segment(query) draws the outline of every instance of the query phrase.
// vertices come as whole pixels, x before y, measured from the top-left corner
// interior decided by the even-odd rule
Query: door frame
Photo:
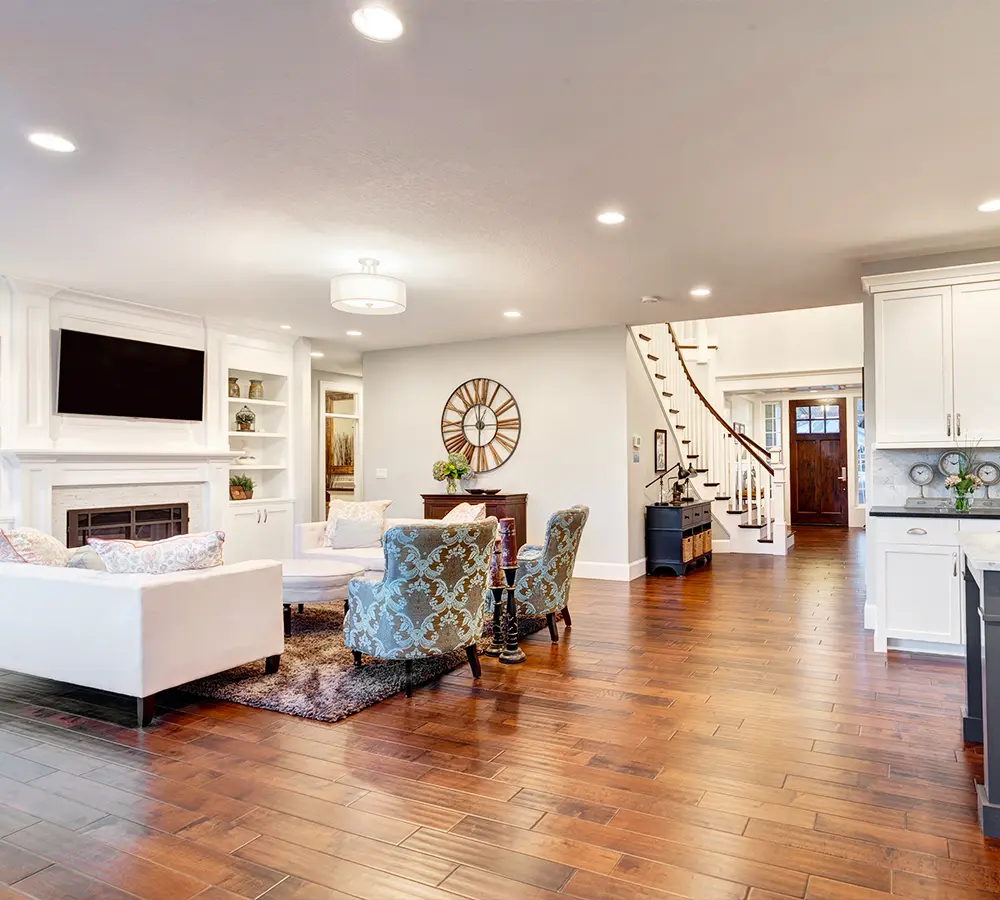
[[[854,425],[853,400],[850,419],[847,414],[848,397],[840,396],[832,398],[818,399],[789,400],[788,407],[789,463],[789,488],[790,494],[789,519],[790,525],[830,525],[847,527],[850,522],[848,496],[851,481],[848,454],[848,435],[846,429]],[[798,462],[796,422],[795,410],[800,407],[809,407],[818,405],[835,405],[839,406],[840,425],[839,436],[841,470],[847,473],[847,477],[839,479],[840,522],[813,522],[796,521],[798,489]]]
[[[355,454],[355,485],[354,500],[364,500],[363,461],[363,387],[356,378],[349,381],[337,380],[336,376],[319,380],[318,387],[316,428],[314,432],[316,444],[316,499],[320,518],[326,519],[326,446],[325,425],[327,417],[355,420],[357,424]],[[355,394],[356,413],[352,416],[345,414],[326,414],[326,394],[329,391]]]

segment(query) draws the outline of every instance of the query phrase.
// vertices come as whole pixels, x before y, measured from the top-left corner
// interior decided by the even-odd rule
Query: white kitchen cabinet
[[[283,559],[292,557],[293,525],[292,501],[237,501],[230,504],[229,521],[224,548],[225,562],[229,564],[257,559]]]
[[[958,546],[952,545],[885,544],[878,547],[878,559],[883,587],[884,617],[884,634],[886,638],[960,645],[962,641],[961,610],[961,580]]]
[[[875,341],[876,435],[879,446],[940,446],[953,441],[952,312],[951,286],[880,293],[875,296]]]
[[[953,349],[955,437],[962,443],[978,441],[1000,447],[1000,393],[989,371],[995,363],[996,339],[1000,332],[1000,281],[955,285],[952,289],[952,333]]]

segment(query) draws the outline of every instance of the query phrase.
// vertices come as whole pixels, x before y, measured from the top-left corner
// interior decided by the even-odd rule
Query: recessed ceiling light
[[[321,358],[325,355],[322,352],[314,351],[310,353],[310,356],[314,358]]]
[[[357,337],[358,336],[362,336],[362,332],[355,330],[351,330],[346,332],[347,336]]]
[[[978,207],[979,212],[995,212],[1000,211],[1000,198],[992,199],[982,203]]]
[[[282,330],[290,330],[292,326],[288,324],[283,324],[279,326]]]
[[[361,7],[352,14],[352,22],[355,28],[365,37],[376,42],[389,42],[397,39],[403,34],[403,25],[400,19],[389,10],[384,7],[375,5]]]
[[[691,289],[689,293],[692,298],[701,299],[706,298],[711,295],[712,291],[711,288],[703,286],[699,286]]]
[[[504,317],[511,318],[521,318],[521,312],[516,310],[508,310],[503,313]]]
[[[610,225],[615,225],[623,223],[626,219],[625,215],[617,211],[606,211],[598,215],[597,219],[600,223]]]
[[[35,132],[28,135],[29,142],[41,148],[54,152],[65,153],[69,153],[73,152],[77,149],[75,144],[66,138],[53,133],[43,132]]]

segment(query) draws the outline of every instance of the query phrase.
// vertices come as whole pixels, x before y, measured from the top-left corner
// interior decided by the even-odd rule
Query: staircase
[[[692,492],[700,499],[712,499],[713,523],[713,549],[717,552],[729,552],[784,555],[795,540],[784,521],[785,470],[783,465],[774,464],[768,452],[745,435],[738,434],[706,398],[695,382],[684,359],[676,333],[670,323],[630,327],[634,346],[644,363],[680,461],[696,469],[697,477],[691,479]]]

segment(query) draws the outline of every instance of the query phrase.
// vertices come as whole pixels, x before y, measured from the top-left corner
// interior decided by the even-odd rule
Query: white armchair
[[[294,553],[296,558],[307,559],[315,559],[351,563],[364,568],[366,572],[382,573],[385,569],[385,560],[382,546],[343,549],[335,549],[325,546],[324,541],[327,525],[326,521],[298,524],[295,529],[294,542]],[[390,528],[399,525],[430,524],[439,524],[438,520],[399,518],[388,518],[384,520],[383,533]]]

